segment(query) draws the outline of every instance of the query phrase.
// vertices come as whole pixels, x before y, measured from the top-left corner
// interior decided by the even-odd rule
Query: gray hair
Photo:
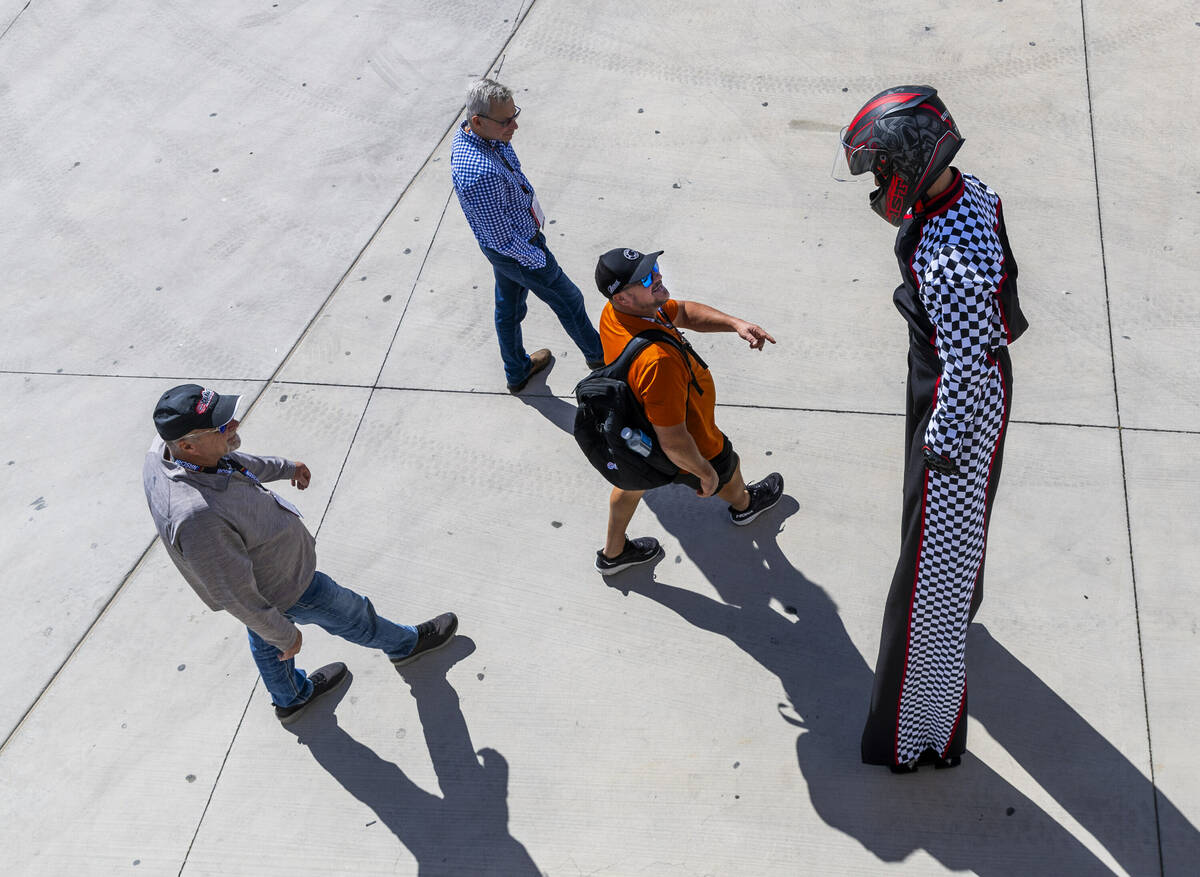
[[[492,105],[512,98],[513,94],[511,89],[491,79],[483,78],[473,83],[468,90],[467,105],[467,118],[477,115],[486,116],[490,111]]]
[[[185,435],[173,440],[164,440],[164,444],[174,457],[178,460],[181,450],[182,452],[181,443],[185,440],[190,440],[194,441],[197,436],[217,431],[213,429],[197,429],[185,434]]]

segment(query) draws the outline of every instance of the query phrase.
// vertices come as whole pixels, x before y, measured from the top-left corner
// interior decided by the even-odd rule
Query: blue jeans
[[[282,613],[294,622],[317,624],[328,632],[363,646],[381,649],[391,658],[406,656],[418,641],[415,627],[396,624],[377,615],[369,599],[339,585],[324,573],[316,571],[310,585],[295,604]],[[294,659],[279,661],[281,651],[248,628],[251,653],[274,704],[280,707],[290,707],[306,701],[312,694],[313,684],[302,670],[295,667]]]
[[[603,351],[600,339],[585,310],[582,293],[561,268],[545,243],[545,236],[539,233],[532,243],[542,249],[547,260],[543,268],[527,268],[508,256],[485,247],[480,247],[493,267],[495,278],[495,324],[507,382],[511,385],[518,384],[528,376],[532,363],[523,346],[521,322],[527,314],[526,296],[530,290],[554,311],[563,327],[582,353],[587,362],[603,361]]]

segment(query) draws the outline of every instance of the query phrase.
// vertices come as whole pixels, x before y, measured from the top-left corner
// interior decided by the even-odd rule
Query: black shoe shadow
[[[527,377],[525,382],[518,391],[509,387],[509,393],[520,397],[532,391],[541,390],[544,395],[550,392],[545,382],[557,363],[557,358],[552,353],[550,359],[545,367]]]
[[[677,491],[648,491],[645,501],[720,595],[720,601],[662,582],[637,581],[629,589],[669,608],[691,624],[727,638],[781,680],[788,702],[779,704],[781,719],[803,729],[796,743],[797,758],[814,808],[826,823],[852,837],[884,862],[898,862],[922,849],[947,868],[989,875],[1109,874],[1103,863],[1066,829],[991,768],[967,754],[960,768],[896,776],[884,768],[860,763],[859,744],[872,686],[873,670],[853,644],[828,593],[797,570],[779,548],[777,537],[799,505],[790,495],[748,527],[734,528],[714,505]],[[1129,762],[1011,655],[997,661],[997,649],[982,648],[968,652],[971,683],[971,713],[979,716],[1002,745],[1131,873],[1160,873],[1153,817],[1154,789]],[[1023,716],[1044,735],[1061,736],[1065,752],[1080,743],[1095,762],[1065,771],[1057,759],[1032,754],[1037,743],[1009,745],[1016,716]],[[1120,778],[1106,803],[1093,796],[1107,776]],[[1076,795],[1065,790],[1080,769],[1094,778]],[[1193,838],[1196,832],[1181,816],[1175,829]],[[1037,704],[1027,704],[1030,685]],[[783,609],[782,614],[770,605],[773,598]],[[883,601],[886,581],[878,589]]]
[[[540,872],[527,851],[508,831],[508,764],[500,753],[486,747],[475,752],[456,691],[445,677],[446,669],[475,651],[474,641],[460,635],[448,646],[398,669],[410,685],[441,791],[440,796],[418,787],[398,765],[385,760],[341,729],[332,710],[323,710],[289,727],[320,765],[351,794],[368,806],[416,859],[422,877],[459,877],[466,874],[502,877],[539,877]],[[346,686],[338,692],[325,698],[334,707]]]
[[[577,408],[575,404],[553,395],[549,391],[543,384],[544,393],[536,394],[529,394],[524,391],[517,396],[523,403],[537,411],[555,426],[572,436]]]

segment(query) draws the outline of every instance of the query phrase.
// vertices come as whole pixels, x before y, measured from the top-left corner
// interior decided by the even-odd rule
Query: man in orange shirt
[[[687,354],[665,344],[649,344],[630,365],[627,381],[642,404],[663,451],[681,470],[675,481],[692,487],[700,497],[718,496],[729,504],[730,518],[735,525],[744,525],[774,506],[782,496],[783,478],[776,472],[748,486],[741,475],[739,459],[730,442],[715,424],[715,386],[708,368],[684,340],[680,328],[704,332],[736,332],[756,351],[775,339],[759,326],[729,315],[701,303],[671,299],[656,261],[663,251],[646,254],[627,248],[616,248],[600,256],[594,277],[601,293],[609,299],[598,325],[607,364],[614,361],[633,337],[648,329],[661,329],[675,335],[685,347]],[[595,568],[605,576],[657,558],[663,550],[653,536],[629,540],[625,532],[644,491],[612,489],[606,543],[597,553]]]

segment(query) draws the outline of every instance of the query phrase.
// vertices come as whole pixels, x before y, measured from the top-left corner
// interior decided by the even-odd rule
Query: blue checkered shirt
[[[480,245],[510,257],[529,269],[545,267],[546,257],[542,249],[530,243],[539,230],[531,209],[534,189],[521,170],[520,162],[510,143],[484,140],[463,124],[454,136],[451,153],[451,171],[454,188],[466,219]]]

